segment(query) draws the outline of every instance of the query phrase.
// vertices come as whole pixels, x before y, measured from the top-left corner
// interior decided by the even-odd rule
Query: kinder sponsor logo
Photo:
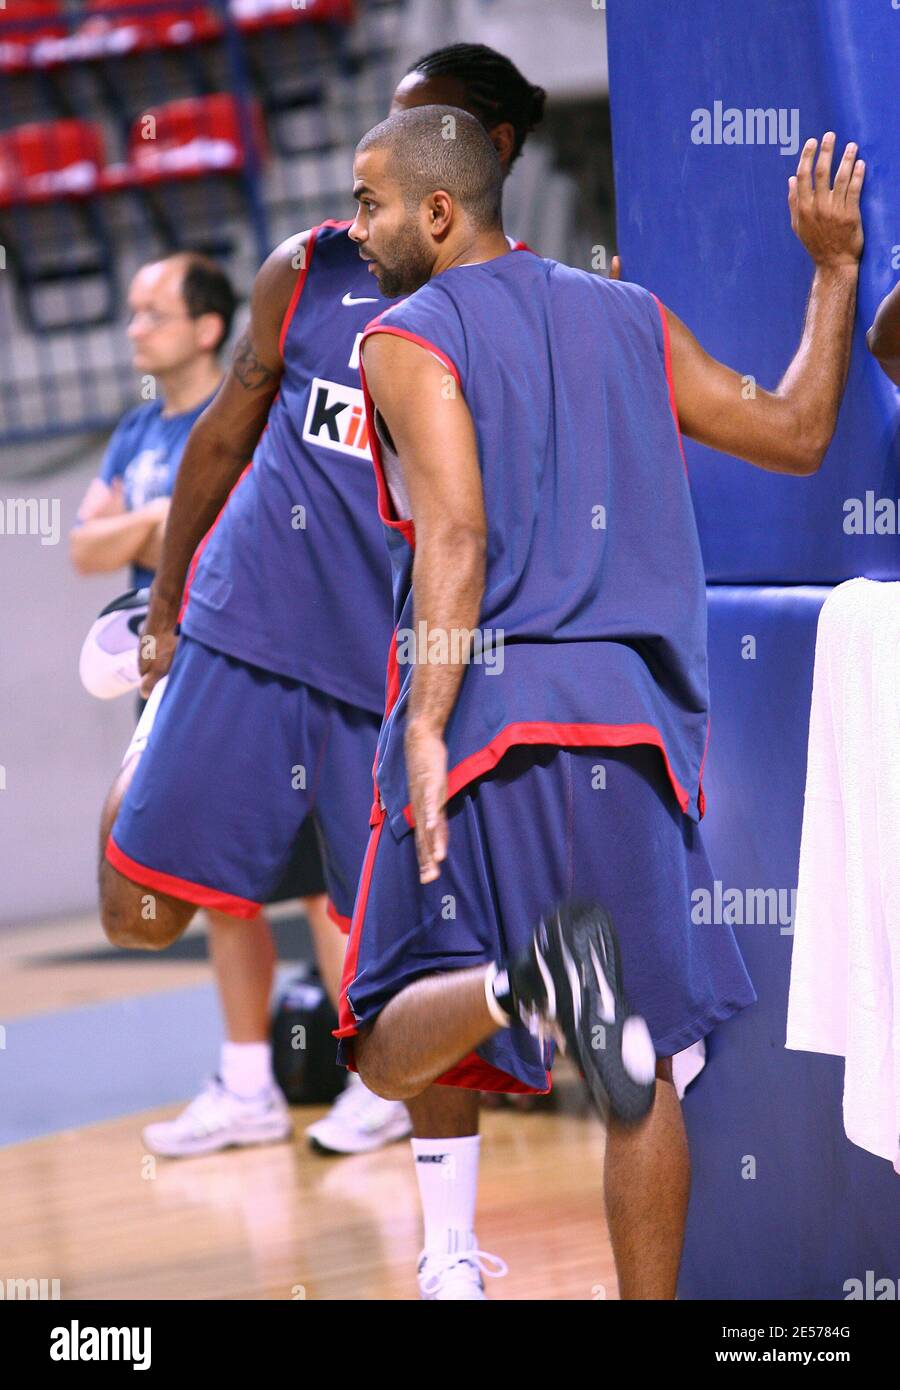
[[[312,384],[302,437],[308,442],[361,458],[370,459],[363,393],[359,389],[315,377]]]
[[[134,1370],[148,1370],[151,1364],[151,1327],[103,1327],[83,1326],[75,1319],[67,1326],[58,1326],[51,1329],[50,1356],[53,1361],[114,1361],[131,1362]]]

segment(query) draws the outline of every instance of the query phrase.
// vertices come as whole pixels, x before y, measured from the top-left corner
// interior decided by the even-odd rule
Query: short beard
[[[430,280],[433,263],[426,243],[416,223],[407,223],[391,243],[391,265],[382,260],[378,262],[381,272],[379,286],[383,295],[388,298],[410,295]]]

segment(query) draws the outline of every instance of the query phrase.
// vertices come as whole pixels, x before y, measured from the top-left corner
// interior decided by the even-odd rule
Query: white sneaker
[[[142,1134],[144,1145],[153,1153],[169,1157],[208,1154],[228,1147],[270,1143],[288,1138],[292,1132],[292,1121],[283,1095],[276,1085],[249,1099],[244,1099],[226,1090],[219,1077],[213,1077],[199,1095],[173,1120],[147,1125]]]
[[[418,1284],[421,1299],[429,1301],[486,1300],[483,1276],[500,1277],[507,1275],[508,1267],[501,1258],[476,1249],[445,1254],[422,1251],[418,1268]]]
[[[356,1073],[350,1073],[350,1079],[326,1116],[308,1127],[305,1132],[312,1148],[327,1154],[355,1154],[372,1152],[396,1141],[409,1137],[412,1131],[412,1126],[406,1106],[401,1102],[385,1100],[371,1092]]]

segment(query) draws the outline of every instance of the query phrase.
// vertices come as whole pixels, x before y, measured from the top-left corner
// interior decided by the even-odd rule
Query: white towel
[[[823,604],[818,623],[809,735],[807,775],[787,1021],[786,1047],[845,1056],[843,1114],[845,1131],[851,1142],[890,1161],[900,1174],[900,583],[854,579],[836,587]]]

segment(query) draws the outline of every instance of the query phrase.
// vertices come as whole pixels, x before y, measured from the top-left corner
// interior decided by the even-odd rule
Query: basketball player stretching
[[[789,188],[790,220],[816,267],[799,347],[779,387],[745,399],[740,375],[708,356],[683,324],[644,290],[509,250],[500,221],[501,168],[479,123],[452,107],[424,107],[392,115],[361,141],[354,168],[358,213],[349,233],[387,296],[410,295],[369,325],[360,351],[382,516],[392,556],[397,629],[376,766],[378,793],[344,971],[340,1035],[344,1057],[381,1096],[409,1100],[457,1087],[456,1124],[432,1168],[464,1162],[480,1085],[546,1090],[549,1032],[565,1039],[608,1122],[605,1179],[607,1213],[622,1298],[674,1298],[689,1188],[689,1152],[669,1059],[756,998],[730,927],[690,927],[690,892],[713,881],[699,830],[708,717],[704,575],[679,433],[782,475],[816,472],[833,433],[847,372],[863,233],[858,204],[865,169],[850,144],[831,183],[834,135],[807,143]]]

